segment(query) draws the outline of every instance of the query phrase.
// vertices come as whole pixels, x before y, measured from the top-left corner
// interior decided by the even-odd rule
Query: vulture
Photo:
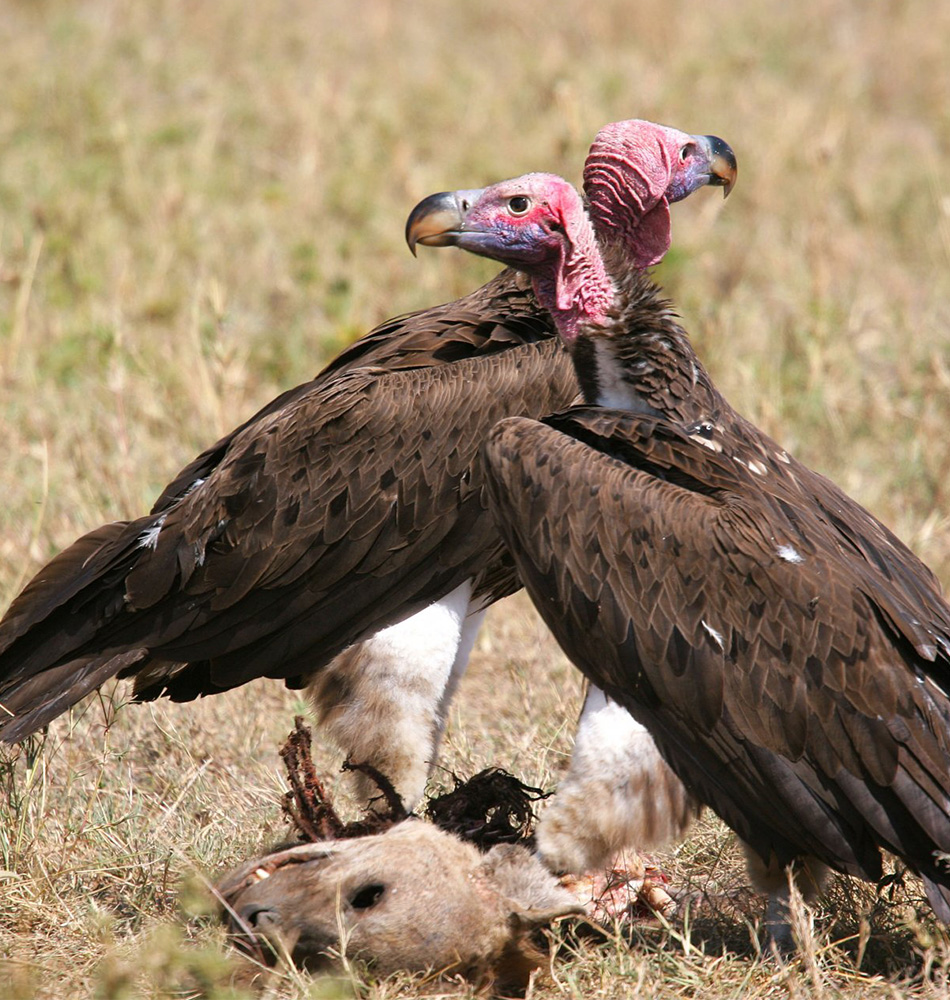
[[[728,405],[697,357],[668,302],[648,279],[609,250],[601,252],[577,194],[565,180],[549,175],[529,175],[465,195],[468,208],[446,223],[441,241],[503,262],[529,273],[540,301],[549,308],[573,361],[585,403],[539,420],[519,415],[499,422],[486,439],[483,462],[491,509],[527,592],[568,656],[606,694],[649,730],[662,756],[689,791],[718,814],[745,842],[751,880],[769,895],[765,926],[779,948],[792,945],[788,918],[789,872],[803,890],[816,887],[827,867],[872,881],[882,876],[882,847],[920,874],[937,917],[950,922],[950,609],[932,572],[882,524],[829,480],[806,467]]]
[[[347,349],[311,381],[284,393],[187,465],[167,486],[148,515],[102,526],[76,541],[37,573],[0,621],[0,740],[21,741],[113,676],[132,678],[139,701],[164,696],[181,701],[226,690],[258,677],[283,678],[290,687],[310,686],[323,725],[348,754],[388,775],[410,808],[422,793],[450,698],[464,667],[484,608],[520,586],[488,510],[478,449],[489,429],[504,416],[544,416],[569,404],[578,392],[572,366],[526,277],[508,270],[474,293],[452,303],[387,322]],[[662,257],[670,243],[669,204],[710,183],[730,187],[735,178],[735,156],[722,140],[630,120],[603,128],[591,149],[585,173],[591,208],[605,240],[617,245],[634,267],[646,267]]]

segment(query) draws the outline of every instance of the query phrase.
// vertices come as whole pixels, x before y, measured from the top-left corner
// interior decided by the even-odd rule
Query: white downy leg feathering
[[[696,804],[662,758],[649,732],[618,704],[610,700],[600,689],[590,686],[577,728],[571,766],[538,824],[537,839],[540,854],[553,871],[578,873],[600,870],[620,851],[645,849],[681,838],[697,811]]]
[[[409,810],[420,801],[442,732],[447,701],[471,650],[480,615],[471,629],[467,620],[472,584],[467,581],[439,601],[344,651],[315,676],[308,688],[320,725],[354,762],[371,764],[391,781]],[[358,776],[359,792],[367,799],[379,793],[372,781]]]

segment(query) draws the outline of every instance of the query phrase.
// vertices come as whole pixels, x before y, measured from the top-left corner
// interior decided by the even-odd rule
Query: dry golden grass
[[[444,252],[414,262],[401,243],[404,214],[422,195],[544,168],[576,180],[592,134],[605,122],[637,115],[728,138],[740,156],[741,184],[726,206],[710,193],[675,208],[675,245],[660,273],[723,390],[742,411],[873,509],[950,581],[950,189],[946,167],[950,144],[950,5],[918,0],[700,3],[677,0],[452,4],[435,0],[216,1],[5,0],[0,17],[0,349],[2,478],[0,605],[48,558],[91,526],[146,510],[160,487],[196,451],[384,317],[454,297],[492,273],[489,265]],[[45,738],[0,762],[0,980],[11,997],[238,996],[248,987],[200,901],[200,880],[281,834],[276,748],[300,705],[276,684],[257,684],[197,705],[121,709],[94,698]],[[532,996],[881,997],[948,994],[946,941],[917,923],[913,885],[879,901],[872,890],[839,882],[818,910],[799,963],[783,970],[757,959],[746,919],[755,903],[629,942],[573,945],[536,984]],[[454,714],[444,762],[467,773],[489,762],[512,765],[530,783],[552,784],[568,752],[580,683],[521,598],[495,608]],[[680,883],[738,890],[744,879],[730,836],[711,819],[664,861]],[[467,988],[399,980],[376,983],[355,973],[333,984],[288,974],[259,987],[267,997],[469,995]]]

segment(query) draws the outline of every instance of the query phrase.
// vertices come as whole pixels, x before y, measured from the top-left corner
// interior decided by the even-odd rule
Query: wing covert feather
[[[912,842],[921,857],[935,847],[927,838],[939,827],[941,849],[947,849],[950,788],[947,708],[927,688],[945,679],[946,608],[930,574],[915,575],[917,560],[865,511],[866,530],[845,538],[809,494],[815,475],[784,456],[765,475],[676,425],[631,413],[580,407],[538,422],[516,418],[505,421],[491,433],[485,453],[491,505],[527,589],[567,653],[591,679],[628,707],[652,732],[679,776],[753,844],[768,827],[769,848],[793,858],[808,844],[819,858],[834,849],[837,866],[867,875],[879,864],[872,838],[861,834],[862,824],[872,824],[878,839],[899,849]],[[887,817],[902,794],[910,799],[898,837]],[[913,636],[926,630],[934,657],[922,656]],[[913,613],[915,599],[926,602],[927,615]],[[768,449],[769,441],[756,431],[755,447]],[[749,801],[756,804],[758,829],[749,817]],[[921,782],[930,792],[930,810],[922,801]],[[915,786],[906,776],[925,775]]]
[[[7,662],[17,664],[4,678],[4,693],[31,674],[113,649],[146,648],[149,683],[160,691],[164,671],[193,694],[226,688],[257,676],[290,677],[314,670],[352,642],[429,603],[496,564],[515,577],[487,511],[477,450],[493,423],[512,412],[543,413],[563,405],[577,389],[570,364],[556,340],[541,340],[427,369],[355,368],[303,394],[233,437],[225,455],[205,479],[159,513],[129,524],[98,529],[41,571],[0,633]],[[70,640],[60,621],[89,597],[94,593],[97,610]],[[89,566],[78,584],[60,577],[74,575],[77,561]]]

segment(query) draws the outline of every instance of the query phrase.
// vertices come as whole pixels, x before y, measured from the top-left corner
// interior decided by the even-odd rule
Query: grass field
[[[0,0],[0,452],[0,607],[56,551],[101,522],[143,512],[179,466],[279,391],[310,376],[341,347],[386,317],[456,297],[493,273],[492,266],[450,252],[411,258],[402,241],[404,215],[422,195],[542,169],[578,180],[588,143],[603,122],[637,116],[725,137],[738,153],[741,181],[728,203],[707,192],[674,209],[674,248],[658,273],[720,386],[737,408],[872,509],[950,583],[950,5],[917,0],[699,3],[680,0],[393,2],[389,0],[154,0]],[[243,972],[202,903],[201,881],[282,834],[277,748],[302,706],[276,683],[258,683],[197,705],[115,708],[123,696],[92,698],[35,745],[0,756],[0,994],[18,997],[244,996]],[[579,945],[533,985],[533,997],[873,997],[948,996],[950,952],[911,885],[882,896],[840,880],[818,908],[800,962],[783,969],[758,959],[742,914],[601,946]],[[527,782],[551,786],[567,760],[580,682],[521,596],[494,608],[454,711],[443,762],[466,774],[490,762],[514,767]],[[741,886],[742,865],[728,832],[707,819],[688,842],[662,858],[681,884]],[[463,986],[365,978],[356,973],[332,984],[291,973],[255,987],[268,997],[469,995]]]

